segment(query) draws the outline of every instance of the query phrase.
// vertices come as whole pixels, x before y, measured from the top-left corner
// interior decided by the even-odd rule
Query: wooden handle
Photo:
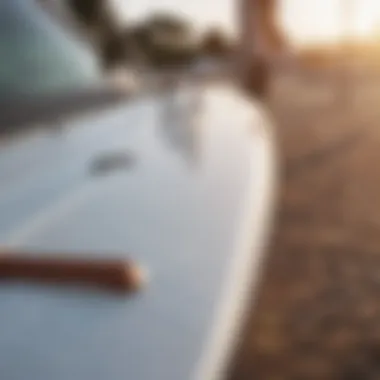
[[[16,279],[43,282],[72,283],[80,283],[99,286],[119,291],[129,292],[138,290],[143,284],[143,277],[141,269],[129,261],[113,259],[83,259],[52,257],[37,257],[29,254],[15,253],[6,253],[0,252],[0,279]]]

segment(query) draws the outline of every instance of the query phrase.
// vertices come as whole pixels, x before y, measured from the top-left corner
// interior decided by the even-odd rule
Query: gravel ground
[[[318,79],[283,75],[275,80],[270,101],[277,123],[277,131],[282,159],[282,184],[275,230],[272,237],[260,291],[242,338],[242,342],[231,372],[230,380],[330,379],[353,380],[380,379],[380,80],[379,76],[351,83],[352,97],[345,99],[332,90],[331,75],[328,84],[319,74]]]

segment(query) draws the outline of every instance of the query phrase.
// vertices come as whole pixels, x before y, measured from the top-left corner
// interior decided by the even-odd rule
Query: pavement
[[[269,102],[277,122],[278,147],[281,160],[281,184],[276,223],[262,279],[258,300],[254,302],[241,338],[241,342],[228,379],[281,380],[380,379],[380,176],[378,168],[380,160],[380,113],[378,101],[380,95],[378,79],[370,78],[350,84],[351,96],[342,96],[335,81],[293,76],[276,78]]]

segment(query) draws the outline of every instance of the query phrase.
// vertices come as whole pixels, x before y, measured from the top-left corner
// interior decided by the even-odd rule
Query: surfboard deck
[[[175,98],[179,102],[174,108],[169,97],[150,97],[64,121],[60,133],[44,130],[10,140],[0,149],[0,246],[45,254],[68,251],[77,256],[123,255],[134,260],[147,270],[149,277],[146,289],[130,298],[85,288],[0,282],[0,372],[5,379],[97,380],[112,379],[168,380],[189,379],[203,380],[222,379],[244,316],[244,309],[259,274],[272,214],[275,171],[273,130],[263,110],[228,85],[209,85],[202,90],[180,89]],[[114,154],[128,155],[128,164],[112,167],[102,173],[94,173],[93,166],[97,160]]]

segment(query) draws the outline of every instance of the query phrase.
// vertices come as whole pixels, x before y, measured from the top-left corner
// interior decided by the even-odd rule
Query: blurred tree
[[[190,23],[186,20],[178,15],[169,13],[155,13],[147,20],[147,24],[152,31],[158,36],[163,37],[168,37],[168,39],[181,40],[184,42],[188,41],[192,36],[192,28]]]
[[[230,52],[232,48],[231,43],[227,37],[221,29],[213,28],[205,33],[202,39],[201,48],[202,54],[213,57],[224,57]]]
[[[114,15],[111,10],[108,0],[66,0],[75,17],[88,31],[99,48],[101,57],[105,68],[109,68],[126,60],[137,61],[143,60],[155,66],[176,65],[182,65],[190,62],[195,53],[194,37],[192,31],[192,24],[176,14],[166,13],[156,13],[137,25],[127,28],[123,31],[119,30]]]
[[[119,29],[114,16],[109,5],[108,0],[66,0],[68,5],[74,16],[85,28],[88,33],[99,49],[102,62],[105,68],[109,68],[124,61],[126,57],[126,47],[123,38],[122,31]]]
[[[122,34],[118,33],[107,33],[103,38],[101,44],[100,52],[103,65],[105,69],[110,69],[121,64],[126,63],[127,59],[129,55],[127,46],[123,38]]]
[[[145,51],[149,51],[151,49],[152,43],[151,33],[146,24],[140,24],[126,30],[125,35],[127,44],[135,47]]]
[[[192,59],[196,54],[197,48],[193,34],[191,24],[176,15],[160,13],[153,15],[139,24],[125,31],[125,39],[134,52],[138,52],[139,56],[143,55],[146,61],[157,68],[161,68],[167,66],[180,66],[190,63]]]
[[[103,32],[106,30],[113,30],[113,21],[108,7],[107,6],[107,0],[67,0],[68,5],[71,10],[76,18],[92,32]]]

